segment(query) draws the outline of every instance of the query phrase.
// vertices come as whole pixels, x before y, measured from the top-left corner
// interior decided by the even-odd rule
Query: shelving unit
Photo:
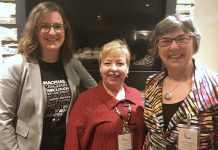
[[[14,54],[17,49],[17,24],[16,5],[16,1],[14,0],[0,0],[0,8],[1,12],[0,17],[0,55],[1,55],[0,59],[3,59],[3,58]],[[0,60],[1,63],[2,60]]]
[[[177,0],[176,9],[176,13],[182,15],[186,17],[188,17],[192,19],[194,19],[194,12],[195,0]]]

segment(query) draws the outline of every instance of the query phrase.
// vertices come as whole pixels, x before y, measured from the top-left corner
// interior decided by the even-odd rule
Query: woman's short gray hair
[[[192,19],[188,18],[189,17],[184,17],[180,15],[173,15],[167,17],[161,21],[156,25],[154,30],[152,33],[151,40],[153,52],[154,56],[158,57],[158,42],[159,38],[163,35],[174,31],[178,29],[182,29],[185,33],[192,35],[192,36],[194,40],[194,53],[198,53],[197,52],[199,49],[200,42],[201,36],[200,32],[197,26],[193,23]]]

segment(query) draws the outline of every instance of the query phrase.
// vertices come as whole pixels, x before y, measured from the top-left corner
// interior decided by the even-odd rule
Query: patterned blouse
[[[146,83],[145,94],[145,105],[144,112],[145,122],[148,129],[148,132],[145,143],[145,150],[165,150],[169,149],[172,150],[177,148],[177,143],[178,135],[177,124],[187,124],[187,115],[190,114],[191,116],[191,125],[194,125],[200,127],[199,150],[218,150],[218,74],[207,69],[199,64],[195,64],[195,71],[193,77],[194,85],[193,83],[192,89],[186,98],[185,98],[180,106],[169,122],[167,129],[164,131],[163,107],[162,106],[162,93],[163,81],[167,74],[166,70],[159,73],[150,77]]]

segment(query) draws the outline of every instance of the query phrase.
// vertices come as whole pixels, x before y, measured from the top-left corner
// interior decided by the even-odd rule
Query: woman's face
[[[38,27],[38,38],[43,55],[48,54],[54,53],[58,53],[59,54],[61,46],[63,45],[65,37],[65,26],[63,22],[63,20],[61,16],[58,11],[55,11],[48,13],[41,21]]]
[[[190,65],[192,64],[192,57],[194,53],[193,38],[182,30],[180,29],[179,29],[175,31],[161,36],[158,42],[158,52],[161,59],[168,69],[185,69]],[[170,46],[168,46],[164,45],[165,43],[168,43],[168,41],[172,41],[172,44],[166,44]],[[162,46],[161,47],[161,43],[163,44]],[[175,40],[176,37],[176,42]],[[171,40],[174,39],[173,41]]]
[[[102,59],[100,66],[100,72],[103,80],[103,84],[109,89],[113,89],[111,88],[118,90],[120,89],[125,79],[127,74],[128,74],[129,66],[127,65],[126,56],[124,53],[125,52],[119,51],[121,52],[110,52],[106,57]]]

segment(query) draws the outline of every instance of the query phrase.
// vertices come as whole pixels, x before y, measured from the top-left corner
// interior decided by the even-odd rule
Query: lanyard
[[[129,129],[128,124],[131,118],[131,106],[129,102],[128,105],[128,112],[127,116],[128,114],[127,119],[126,121],[123,116],[121,114],[117,107],[115,107],[115,110],[118,115],[122,121],[123,123],[123,131],[125,132],[129,132]]]

